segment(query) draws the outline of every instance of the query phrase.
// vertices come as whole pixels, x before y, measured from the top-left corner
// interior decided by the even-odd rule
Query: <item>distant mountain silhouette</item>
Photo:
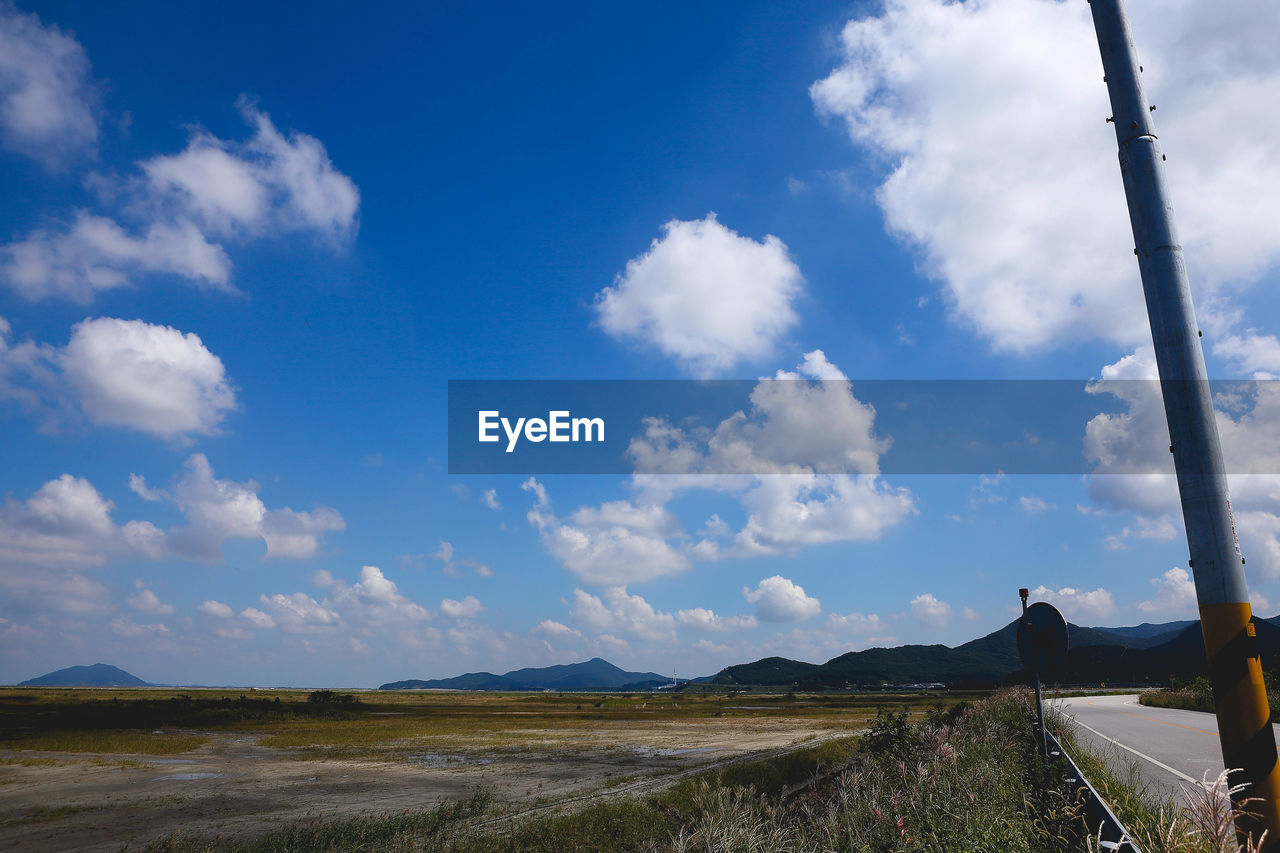
[[[498,691],[551,690],[575,691],[619,688],[650,689],[657,684],[670,683],[670,679],[654,672],[627,672],[600,657],[573,664],[514,670],[499,676],[488,672],[467,673],[456,677],[440,679],[398,681],[381,685],[380,690],[421,689],[445,689]]]
[[[1104,629],[1112,633],[1137,638],[1153,638],[1168,635],[1165,639],[1169,639],[1189,626],[1197,624],[1197,620],[1183,620],[1174,622],[1158,623],[1143,623],[1136,626]]]
[[[146,687],[152,685],[123,670],[108,664],[99,663],[89,666],[73,666],[58,670],[20,683],[20,686],[114,687]]]
[[[942,645],[909,645],[892,648],[877,648],[843,654],[821,665],[775,657],[728,667],[712,678],[711,683],[723,685],[766,686],[811,689],[929,683],[978,685],[1018,682],[1027,678],[1017,651],[1017,619],[995,632],[953,648]],[[1200,626],[1198,620],[1143,625],[1127,628],[1091,628],[1069,624],[1069,653],[1063,670],[1048,677],[1063,683],[1096,682],[1164,682],[1173,677],[1191,677],[1208,674]],[[1254,619],[1264,668],[1280,660],[1280,616],[1269,619]]]
[[[917,684],[976,686],[1025,682],[1030,676],[1024,671],[1017,650],[1017,623],[1016,619],[996,631],[953,648],[943,645],[910,645],[845,653],[820,665],[776,656],[728,667],[711,677],[692,680],[724,686],[762,686],[801,690]],[[1069,653],[1062,671],[1048,675],[1048,681],[1062,683],[1148,683],[1208,674],[1199,621],[1181,621],[1114,628],[1093,628],[1069,624]],[[381,689],[443,689],[509,691],[550,689],[568,691],[653,689],[670,683],[670,678],[656,673],[626,672],[601,658],[581,663],[515,670],[501,675],[485,672],[468,673],[453,678],[400,681],[382,685]],[[1280,664],[1280,616],[1254,619],[1264,669]]]

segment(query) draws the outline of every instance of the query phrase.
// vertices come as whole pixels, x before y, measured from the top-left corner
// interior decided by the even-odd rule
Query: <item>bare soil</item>
[[[120,850],[177,833],[232,836],[257,834],[287,823],[430,808],[444,800],[465,798],[481,785],[516,812],[542,802],[561,802],[604,790],[635,790],[637,781],[667,779],[689,769],[708,767],[749,754],[782,749],[821,737],[849,733],[824,720],[783,718],[727,718],[607,723],[592,728],[524,731],[519,747],[495,747],[483,737],[419,738],[382,760],[300,759],[301,752],[260,746],[257,734],[209,732],[209,741],[198,750],[170,757],[0,750],[0,849],[86,851]]]

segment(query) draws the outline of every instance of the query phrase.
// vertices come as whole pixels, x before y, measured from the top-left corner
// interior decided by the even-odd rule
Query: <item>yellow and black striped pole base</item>
[[[1255,842],[1266,833],[1265,851],[1280,851],[1280,769],[1262,672],[1258,643],[1249,603],[1200,604],[1201,622],[1213,688],[1221,746],[1231,785],[1247,784],[1246,788],[1232,797],[1237,807],[1243,813],[1235,822],[1242,843],[1249,836]]]

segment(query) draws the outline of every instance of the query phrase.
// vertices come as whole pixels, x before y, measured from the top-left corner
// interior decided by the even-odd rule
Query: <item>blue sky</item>
[[[1013,619],[1022,585],[1084,624],[1117,625],[1195,616],[1159,401],[1105,381],[1155,376],[1088,7],[1041,0],[894,0],[886,3],[674,4],[637,11],[578,3],[493,8],[309,5],[305,10],[212,4],[0,3],[0,417],[4,503],[0,510],[0,682],[103,659],[155,682],[373,686],[384,681],[605,657],[628,668],[697,675],[773,653],[815,661],[874,645],[967,641]],[[1275,290],[1280,227],[1268,204],[1280,190],[1280,63],[1270,42],[1280,10],[1256,0],[1216,13],[1182,0],[1131,11],[1164,148],[1212,376],[1267,379],[1280,372]],[[452,379],[754,379],[781,375],[795,394],[744,406],[735,477],[706,474],[719,451],[693,431],[646,436],[672,476],[449,475],[446,384]],[[885,435],[858,396],[859,379],[1099,379],[1099,416],[1079,418],[1080,474],[880,475]],[[1280,610],[1280,490],[1270,475],[1232,482],[1255,609]],[[1270,386],[1259,385],[1219,416],[1229,457],[1275,459]],[[777,474],[777,447],[815,447],[811,468]],[[825,453],[855,460],[853,475],[821,468]]]

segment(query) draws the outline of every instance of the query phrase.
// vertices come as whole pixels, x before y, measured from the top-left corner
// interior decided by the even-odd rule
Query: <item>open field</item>
[[[291,823],[425,809],[485,791],[499,813],[613,793],[635,793],[749,756],[774,756],[791,749],[846,736],[863,729],[881,705],[901,705],[905,697],[882,694],[781,695],[585,694],[506,694],[407,692],[331,694],[316,702],[300,691],[14,689],[0,691],[0,848],[112,850],[183,832],[246,838]]]

